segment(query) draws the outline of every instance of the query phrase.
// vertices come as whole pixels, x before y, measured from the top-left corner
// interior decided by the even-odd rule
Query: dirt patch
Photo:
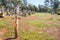
[[[7,29],[5,28],[1,29],[0,30],[0,40],[3,40],[4,37],[3,36],[6,31],[7,33]]]
[[[44,33],[49,33],[51,36],[56,38],[56,40],[60,40],[60,27],[49,27],[51,28],[46,28],[42,30]]]

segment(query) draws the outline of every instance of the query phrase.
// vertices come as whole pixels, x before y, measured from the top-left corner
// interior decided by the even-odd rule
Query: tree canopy
[[[57,8],[58,8],[60,4],[59,5],[60,1],[58,0],[45,0],[45,4],[47,5],[47,4],[53,9],[56,14],[57,12]]]

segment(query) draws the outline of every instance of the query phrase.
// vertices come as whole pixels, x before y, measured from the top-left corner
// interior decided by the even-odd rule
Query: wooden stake
[[[15,38],[19,37],[18,36],[17,29],[17,15],[15,15],[15,19],[14,26]]]

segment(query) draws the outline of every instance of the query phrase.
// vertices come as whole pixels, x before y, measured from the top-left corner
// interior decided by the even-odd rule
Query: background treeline
[[[22,1],[23,0],[0,0],[0,9],[4,10],[1,12],[7,12],[8,15],[8,12],[13,12],[11,13],[15,12],[16,7],[19,6],[19,11],[23,13],[25,15],[26,15],[25,12],[29,13],[29,15],[31,11],[33,13],[38,12],[42,12],[53,13],[58,14],[56,13],[60,14],[58,13],[60,9],[60,1],[58,0],[46,0],[44,1],[44,5],[40,5],[40,3],[37,8],[35,5],[29,4],[27,5],[26,1],[24,4]]]

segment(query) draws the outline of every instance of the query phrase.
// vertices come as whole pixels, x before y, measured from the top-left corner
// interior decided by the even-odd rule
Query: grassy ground
[[[3,21],[2,19],[0,22],[0,29],[1,29],[7,26],[7,24],[6,20]]]
[[[37,13],[35,14],[34,14],[30,16],[25,17],[21,17],[21,20],[20,18],[18,24],[19,30],[18,28],[19,31],[18,36],[19,34],[18,39],[15,40],[60,40],[60,35],[59,37],[60,30],[59,32],[60,28],[60,15],[53,15],[46,13],[47,14],[43,13]],[[2,35],[0,37],[7,38],[14,37],[14,28],[13,27],[14,19],[10,19],[13,17],[6,17],[6,19],[5,17],[3,21],[3,18],[0,23],[0,29],[6,28],[8,31],[7,31]],[[53,17],[53,19],[50,18]]]

